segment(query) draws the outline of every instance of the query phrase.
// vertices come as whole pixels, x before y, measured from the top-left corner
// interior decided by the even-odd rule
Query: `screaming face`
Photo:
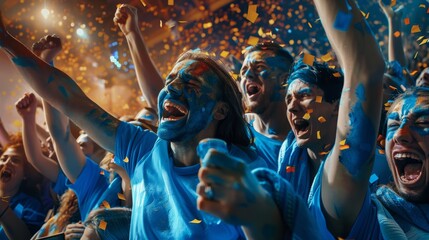
[[[393,175],[394,181],[399,193],[407,199],[413,201],[423,201],[428,202],[429,192],[429,174],[428,176],[429,166],[427,161],[429,154],[429,97],[408,96],[394,105],[392,110],[388,116],[387,129],[386,146],[387,158]]]

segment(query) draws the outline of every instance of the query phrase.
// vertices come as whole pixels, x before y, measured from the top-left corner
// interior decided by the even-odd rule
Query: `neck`
[[[200,160],[196,153],[196,149],[199,141],[184,141],[182,142],[171,142],[170,145],[173,157],[174,165],[179,167],[190,166],[197,164],[201,161]]]
[[[270,138],[281,140],[285,139],[290,130],[290,126],[287,120],[286,115],[286,104],[283,102],[277,102],[271,104],[264,112],[257,114],[257,117],[254,122],[253,126],[256,131]]]
[[[4,198],[9,198],[13,196],[18,193],[19,189],[19,187],[15,189],[5,189],[4,185],[2,184],[1,183],[0,192],[0,197]],[[1,198],[0,200],[1,202]],[[10,199],[6,199],[8,200]]]

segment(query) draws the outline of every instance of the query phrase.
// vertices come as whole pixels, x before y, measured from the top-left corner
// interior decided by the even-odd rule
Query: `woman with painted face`
[[[211,215],[198,210],[196,205],[197,197],[195,190],[198,183],[198,171],[200,167],[200,160],[195,151],[199,141],[205,138],[219,138],[228,143],[228,151],[232,156],[242,159],[251,168],[267,165],[249,148],[250,144],[247,125],[244,119],[240,93],[236,84],[227,71],[208,55],[200,52],[188,52],[180,56],[173,69],[166,79],[166,83],[158,98],[159,125],[157,134],[118,120],[88,98],[73,80],[64,73],[39,59],[7,32],[4,26],[0,24],[0,37],[2,48],[13,61],[26,80],[37,93],[54,107],[65,114],[104,148],[113,153],[121,160],[119,164],[127,170],[132,182],[133,207],[131,219],[130,239],[182,239],[197,238],[236,239],[244,236],[239,227],[226,223]]]
[[[43,210],[43,207],[39,199],[38,185],[42,180],[42,176],[36,172],[34,168],[28,163],[24,150],[21,135],[12,135],[9,143],[5,146],[4,151],[0,158],[0,239],[30,239],[32,234],[36,232],[43,223],[46,214]]]

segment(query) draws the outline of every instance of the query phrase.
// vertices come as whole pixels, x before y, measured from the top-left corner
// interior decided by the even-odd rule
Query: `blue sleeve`
[[[102,170],[98,164],[87,158],[86,163],[84,167],[73,185],[68,179],[66,185],[76,193],[77,197],[82,220],[86,219],[86,218],[89,213],[95,206],[100,199],[103,194],[109,186],[109,183],[107,179],[104,175],[100,174]]]
[[[115,144],[115,163],[123,167],[127,172],[131,180],[134,174],[134,170],[138,163],[141,158],[146,154],[151,151],[158,136],[152,132],[148,130],[144,130],[131,124],[125,122],[121,122],[117,130]],[[129,159],[125,161],[124,159]]]
[[[306,204],[295,192],[290,184],[273,171],[261,168],[262,169],[256,169],[252,172],[258,179],[260,183],[271,196],[280,210],[285,224],[291,231],[292,236],[285,236],[284,239],[321,239],[319,227],[311,216]]]
[[[51,186],[53,190],[53,191],[59,195],[60,196],[69,188],[66,186],[67,178],[62,170],[61,169],[58,173],[57,180],[54,184],[53,182]]]

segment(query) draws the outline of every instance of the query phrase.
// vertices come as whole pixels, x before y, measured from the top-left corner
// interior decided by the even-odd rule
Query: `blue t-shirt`
[[[46,214],[43,209],[41,202],[35,198],[26,194],[21,191],[14,196],[10,199],[9,206],[13,210],[17,217],[23,220],[27,226],[31,234],[37,232],[44,222]],[[6,240],[8,239],[6,235],[2,226],[0,224],[0,240]]]
[[[197,198],[196,187],[199,182],[198,176],[199,164],[186,167],[175,167],[169,151],[169,142],[158,138],[154,133],[140,129],[130,124],[122,122],[118,127],[116,135],[115,154],[120,159],[129,159],[118,163],[126,169],[131,179],[133,202],[133,207],[130,234],[130,239],[233,239],[244,238],[240,227],[227,224],[214,216],[198,210],[196,206]],[[250,164],[250,168],[262,166],[266,167],[265,162],[261,159],[251,162],[247,154],[236,147],[232,146],[230,154]]]
[[[109,181],[105,176],[106,173],[99,165],[88,158],[86,158],[86,163],[84,167],[73,185],[68,179],[65,185],[75,192],[78,199],[79,208],[82,220],[85,220],[89,213],[94,209],[98,209],[105,200],[111,207],[120,206],[120,201],[117,194],[122,191],[121,186],[121,178],[115,178],[110,184]]]
[[[60,196],[62,196],[68,188],[66,185],[67,180],[68,180],[63,171],[60,168],[59,172],[58,170],[57,181],[52,183],[51,188],[52,186],[52,190]]]
[[[254,144],[258,153],[259,156],[265,160],[269,169],[276,171],[278,167],[278,161],[279,151],[282,144],[282,141],[270,138],[258,132],[254,129],[253,125],[250,124],[250,128],[254,136]]]

